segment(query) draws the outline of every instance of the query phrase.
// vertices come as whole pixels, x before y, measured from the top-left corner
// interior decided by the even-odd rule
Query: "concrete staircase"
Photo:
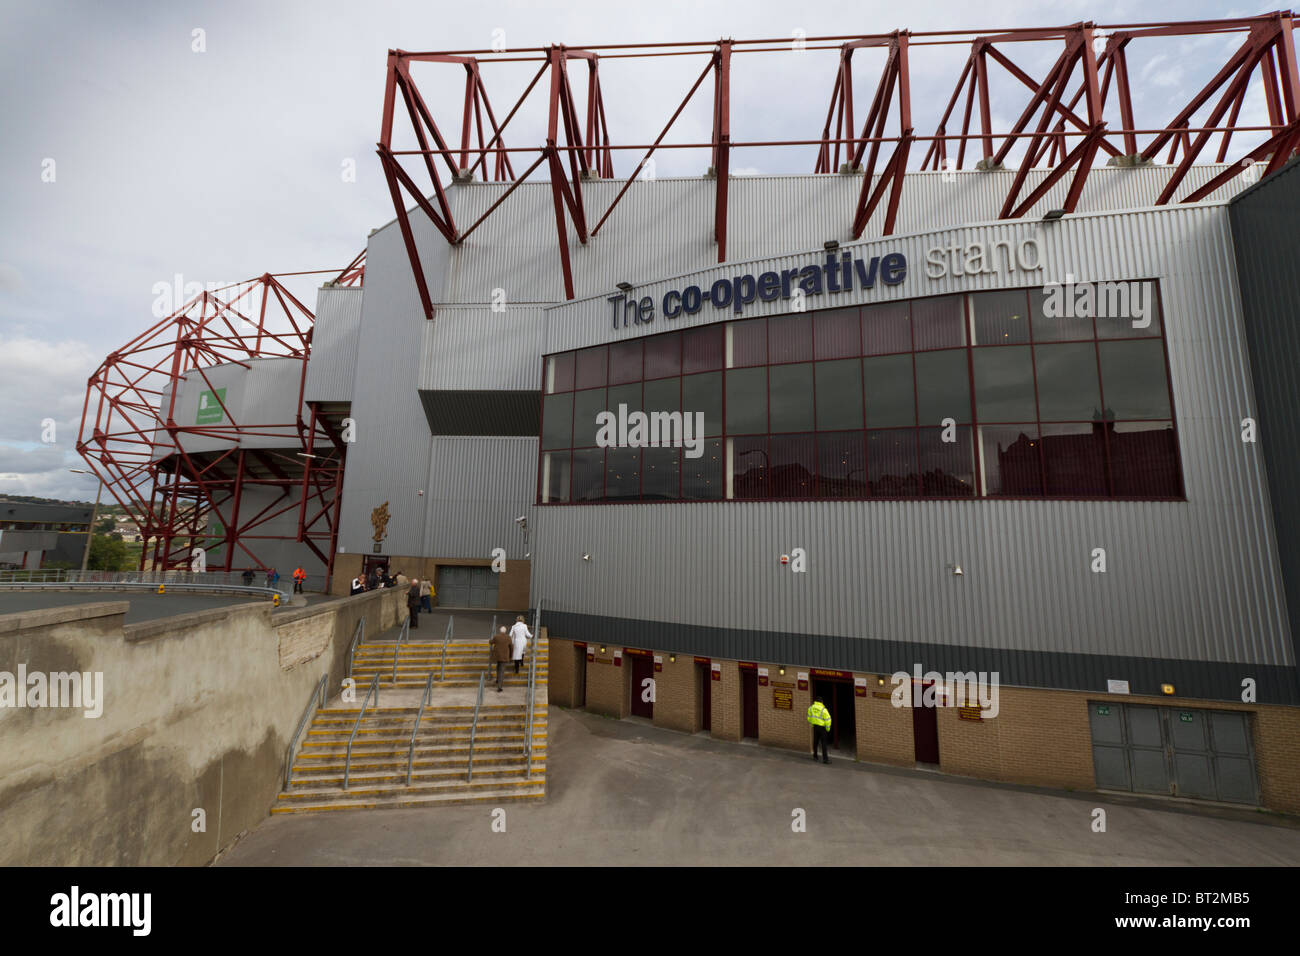
[[[437,680],[443,668],[443,641],[395,643],[398,628],[358,648],[353,673],[356,683],[356,701],[344,702],[339,698],[318,709],[303,734],[291,768],[289,785],[277,798],[272,813],[421,806],[539,799],[545,796],[547,727],[546,671],[549,646],[544,638],[533,642],[537,667],[531,775],[524,754],[527,713],[527,661],[517,676],[508,664],[505,691],[495,692],[494,667],[488,677],[474,737],[472,781],[467,779],[478,674],[488,668],[486,627],[481,638],[448,642],[443,681]],[[347,745],[361,709],[361,702],[376,672],[380,677],[378,703],[367,706],[354,740],[346,791],[343,787]],[[411,751],[410,742],[428,676],[432,671],[435,682]],[[406,784],[408,751],[411,755],[410,785]],[[396,681],[393,677],[394,653],[397,657]]]

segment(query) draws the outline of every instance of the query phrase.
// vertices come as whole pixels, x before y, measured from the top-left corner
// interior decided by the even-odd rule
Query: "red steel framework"
[[[221,547],[223,557],[208,570],[266,569],[275,565],[261,552],[269,541],[300,541],[319,559],[328,580],[335,551],[347,444],[343,431],[344,408],[304,400],[314,316],[280,281],[288,277],[319,273],[268,274],[200,294],[107,357],[89,379],[77,449],[113,497],[138,525],[143,541],[141,569],[190,568],[193,548]],[[215,366],[234,365],[249,369],[249,359],[283,358],[300,363],[296,411],[292,421],[262,422],[237,421],[208,374]],[[225,414],[218,424],[178,423],[178,393],[183,381],[196,375]],[[328,283],[341,286],[360,285],[364,275],[364,251]],[[252,488],[271,488],[273,499],[253,512],[245,497]],[[249,447],[248,439],[274,438],[274,447]],[[283,532],[285,515],[294,517],[295,532]],[[214,519],[220,530],[215,540],[208,527]]]
[[[860,239],[877,208],[885,206],[881,234],[893,233],[913,143],[927,144],[919,169],[965,169],[968,143],[978,143],[977,169],[1000,169],[1013,148],[1023,143],[1024,153],[1001,206],[1000,218],[1021,218],[1066,176],[1070,177],[1064,211],[1074,211],[1099,151],[1117,165],[1146,165],[1168,148],[1167,164],[1179,160],[1157,202],[1169,204],[1213,136],[1220,136],[1215,162],[1226,162],[1233,134],[1261,134],[1262,140],[1180,202],[1198,202],[1257,162],[1269,176],[1300,148],[1300,87],[1290,10],[1252,17],[1167,23],[1103,25],[1086,22],[1060,27],[990,31],[895,31],[888,34],[671,43],[561,46],[510,51],[411,52],[390,49],[378,153],[427,319],[435,312],[407,210],[408,200],[421,210],[447,242],[458,245],[505,202],[516,187],[544,165],[551,185],[559,263],[567,298],[574,297],[569,230],[583,246],[596,235],[657,149],[708,149],[715,186],[713,237],[720,262],[726,261],[728,177],[731,151],[744,148],[795,146],[815,147],[814,173],[862,175],[862,186],[843,222],[853,237]],[[730,90],[733,54],[787,51],[839,50],[825,126],[817,139],[732,141]],[[598,68],[603,59],[703,56],[706,64],[656,138],[650,143],[611,143]],[[1134,119],[1135,84],[1130,80],[1129,58],[1136,41],[1154,38],[1190,38],[1216,34],[1242,37],[1239,45],[1196,93],[1160,128],[1138,128]],[[916,47],[968,45],[971,50],[933,135],[918,135],[913,128],[910,55]],[[466,72],[458,148],[444,136],[410,72],[413,63],[453,65]],[[454,217],[439,167],[453,180],[478,176],[512,184],[476,221],[462,227]],[[538,63],[537,72],[500,123],[490,103],[481,67],[506,62]],[[543,77],[548,77],[546,141],[536,146],[505,146],[504,132]],[[676,120],[709,76],[713,81],[712,136],[707,143],[663,142]],[[614,150],[644,151],[626,183],[593,225],[582,185],[592,178],[612,178]],[[855,50],[882,47],[887,56],[864,121],[856,125],[852,68]],[[1006,50],[1016,43],[1049,43],[1060,52],[1047,74],[1036,78],[1016,64]],[[1237,122],[1252,80],[1263,86],[1269,124],[1250,126]],[[1027,89],[1027,99],[991,104],[989,77],[996,68]],[[394,149],[395,113],[400,98],[419,149]],[[585,109],[574,96],[571,67],[586,75]],[[1034,166],[1051,169],[1044,179],[1025,195],[1026,176]],[[1011,128],[994,131],[994,115],[1019,113]],[[961,93],[966,95],[960,125],[948,132]],[[422,184],[401,164],[405,156],[427,177]],[[512,155],[536,156],[516,175]]]

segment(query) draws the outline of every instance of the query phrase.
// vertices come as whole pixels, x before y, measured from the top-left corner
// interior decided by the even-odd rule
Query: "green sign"
[[[215,395],[212,390],[203,390],[200,394],[196,421],[197,425],[210,424],[216,424],[222,422],[224,416],[222,405],[225,401],[226,388],[218,388]]]
[[[1109,715],[1110,711],[1109,706],[1105,705],[1097,705],[1097,714],[1103,716]]]
[[[1179,716],[1182,722],[1189,723],[1193,721],[1193,714],[1190,712],[1181,712]]]

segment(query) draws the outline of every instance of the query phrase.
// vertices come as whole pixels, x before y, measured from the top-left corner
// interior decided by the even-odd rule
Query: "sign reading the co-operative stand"
[[[748,273],[729,278],[719,279],[707,288],[695,285],[666,291],[661,303],[661,314],[667,321],[698,313],[706,303],[717,309],[731,309],[734,314],[740,314],[746,306],[756,301],[797,300],[801,307],[807,297],[875,288],[877,281],[888,287],[902,283],[907,273],[907,259],[902,253],[896,252],[864,259],[855,258],[851,251],[827,252],[824,264],[813,264],[797,268],[763,272],[757,276]],[[630,298],[624,293],[606,299],[612,304],[612,328],[651,324],[656,316],[656,304],[652,297]]]
[[[212,390],[204,390],[200,393],[196,421],[196,425],[215,424],[222,422],[224,416],[223,407],[227,390],[219,387],[214,394]]]

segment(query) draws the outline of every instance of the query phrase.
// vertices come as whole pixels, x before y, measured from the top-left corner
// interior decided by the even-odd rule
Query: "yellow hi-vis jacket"
[[[827,708],[821,703],[815,701],[807,710],[807,719],[810,724],[823,727],[829,730],[831,726],[832,718]]]

